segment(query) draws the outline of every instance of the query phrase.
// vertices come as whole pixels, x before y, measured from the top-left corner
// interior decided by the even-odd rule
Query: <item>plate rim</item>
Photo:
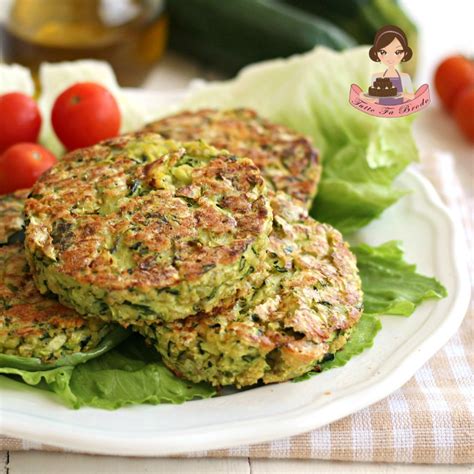
[[[331,402],[331,410],[317,410],[309,412],[308,405],[271,417],[267,417],[259,420],[258,430],[255,430],[255,420],[248,420],[217,425],[215,430],[203,432],[201,427],[183,431],[161,433],[157,436],[136,435],[131,438],[125,433],[114,434],[97,432],[87,428],[72,426],[70,430],[54,426],[54,421],[50,420],[38,430],[35,416],[9,412],[0,406],[0,417],[3,434],[35,442],[47,443],[64,449],[95,454],[148,456],[181,454],[187,452],[214,449],[223,449],[244,444],[251,444],[270,441],[279,438],[292,436],[318,428],[338,420],[383,399],[406,383],[424,363],[428,361],[452,336],[456,332],[465,316],[471,293],[466,259],[467,249],[462,226],[451,214],[430,182],[421,173],[409,167],[404,173],[411,176],[419,182],[421,191],[428,203],[441,213],[448,224],[451,237],[457,285],[452,304],[443,322],[427,337],[410,352],[404,356],[397,368],[375,379],[371,378],[352,394],[346,394]],[[278,424],[277,435],[275,428]]]

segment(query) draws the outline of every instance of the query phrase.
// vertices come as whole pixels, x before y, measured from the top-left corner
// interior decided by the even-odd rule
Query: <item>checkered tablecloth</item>
[[[451,339],[428,363],[424,365],[408,383],[385,399],[337,422],[305,434],[273,442],[222,450],[189,453],[188,457],[235,457],[288,458],[417,463],[474,463],[474,440],[473,365],[474,360],[473,339],[473,312],[472,304],[461,328]],[[472,200],[464,196],[450,155],[432,156],[423,163],[422,171],[433,183],[449,207],[453,216],[464,224],[469,246],[471,278],[474,268],[472,239],[473,235],[472,214],[474,208]],[[60,450],[54,447],[12,438],[0,438],[0,450],[27,450],[31,449]]]

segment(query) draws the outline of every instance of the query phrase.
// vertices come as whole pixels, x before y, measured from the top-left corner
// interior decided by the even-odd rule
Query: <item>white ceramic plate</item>
[[[57,401],[54,394],[44,393],[4,377],[0,377],[0,424],[4,434],[75,450],[101,454],[150,456],[174,454],[205,449],[230,447],[246,443],[256,443],[298,434],[327,424],[357,411],[385,397],[401,386],[438,350],[444,345],[459,326],[466,312],[470,292],[466,264],[466,251],[460,228],[455,224],[430,183],[413,169],[400,176],[398,185],[414,191],[385,212],[381,219],[372,223],[359,234],[359,238],[374,245],[396,238],[404,242],[407,260],[418,264],[419,271],[437,277],[447,287],[449,296],[441,301],[431,301],[424,304],[409,318],[383,317],[383,328],[377,337],[373,348],[350,361],[346,366],[323,373],[305,382],[272,385],[211,399],[188,402],[182,405],[136,406],[110,411],[91,409],[70,410]],[[133,99],[145,104],[165,104],[178,99],[180,95],[133,92]]]

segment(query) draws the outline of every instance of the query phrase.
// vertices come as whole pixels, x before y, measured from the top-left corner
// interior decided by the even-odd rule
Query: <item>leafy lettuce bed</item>
[[[250,67],[234,80],[219,84],[212,84],[193,94],[185,103],[185,108],[250,106],[273,121],[282,123],[311,136],[320,149],[324,167],[319,193],[310,212],[318,220],[330,223],[348,236],[367,224],[400,198],[406,192],[392,187],[393,179],[409,164],[417,159],[417,151],[411,133],[411,118],[378,119],[358,112],[349,105],[348,98],[351,82],[366,87],[373,70],[367,55],[367,48],[358,48],[339,53],[319,48],[310,53],[285,60],[271,61]],[[195,384],[176,378],[162,363],[157,353],[146,347],[143,339],[134,335],[106,354],[75,367],[68,366],[44,371],[32,371],[0,367],[0,372],[37,387],[54,393],[66,404],[75,408],[86,406],[110,409],[132,404],[181,403],[190,399],[212,397],[216,392],[207,384]],[[303,380],[319,372],[344,365],[353,357],[372,345],[381,325],[378,316],[384,314],[408,316],[426,299],[446,297],[446,290],[437,280],[416,273],[416,267],[405,262],[399,242],[388,242],[375,248],[365,244],[354,247],[363,284],[365,312],[346,346],[330,361],[324,362],[314,371],[298,379]]]

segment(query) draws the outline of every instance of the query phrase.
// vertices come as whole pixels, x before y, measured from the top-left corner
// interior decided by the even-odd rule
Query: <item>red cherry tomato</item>
[[[59,95],[54,104],[52,112],[52,122],[55,133],[66,148],[70,150],[93,145],[102,140],[116,136],[119,132],[121,119],[119,107],[115,99],[107,89],[97,83],[85,82],[75,84]]]
[[[452,110],[457,96],[464,89],[474,85],[474,62],[462,56],[453,56],[444,60],[438,67],[435,74],[435,86],[442,103],[448,110]]]
[[[21,189],[30,187],[35,183],[39,176],[56,163],[56,158],[51,152],[39,145],[32,143],[19,143],[7,149],[0,157],[0,194],[6,194]]]
[[[42,120],[37,104],[32,98],[24,94],[15,92],[5,94],[0,96],[0,153],[16,143],[23,142],[37,142]]]
[[[453,116],[459,128],[468,140],[474,143],[474,85],[459,94],[456,99],[453,110]]]

